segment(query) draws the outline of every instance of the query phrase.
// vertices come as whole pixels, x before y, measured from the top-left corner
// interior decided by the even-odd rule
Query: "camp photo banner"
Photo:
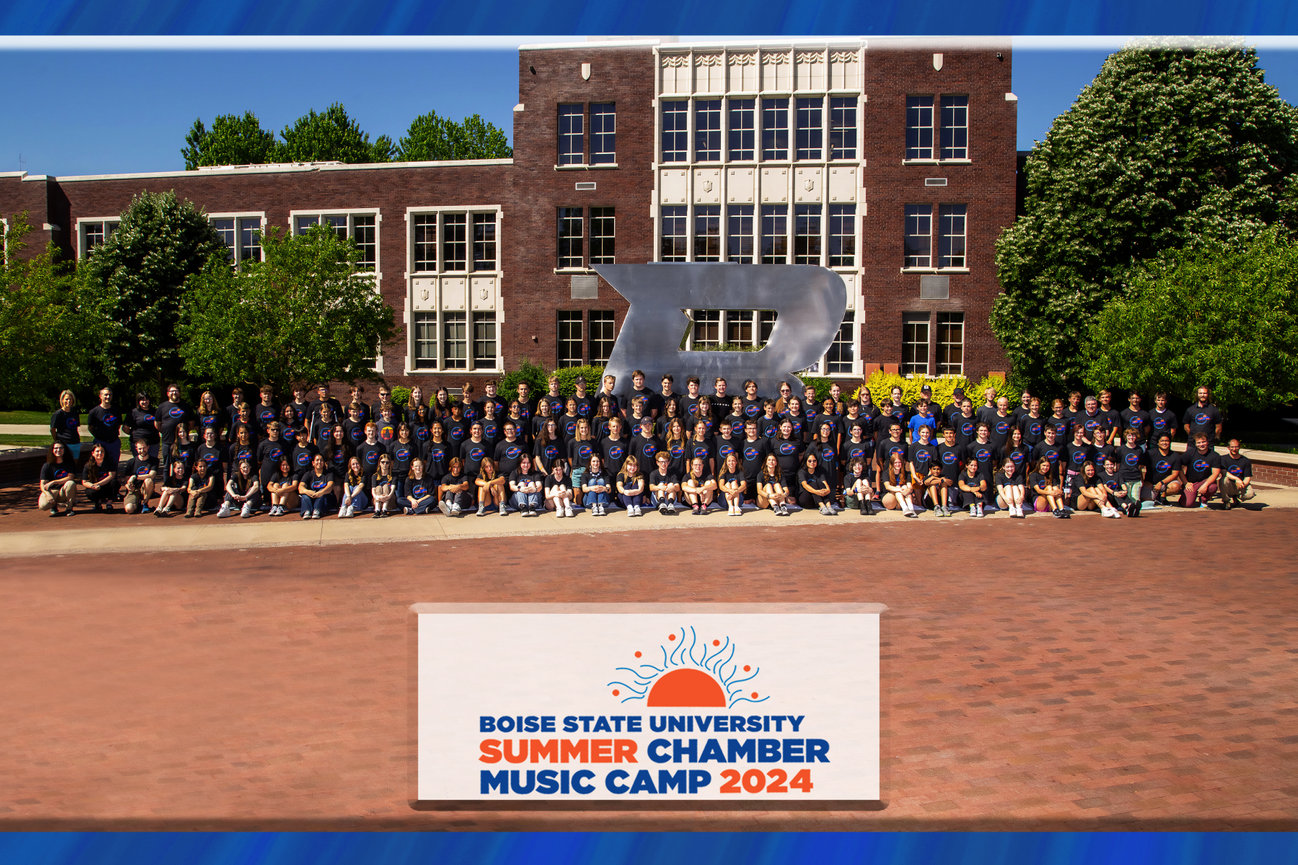
[[[421,604],[412,607],[416,630],[417,768],[416,808],[456,802],[526,804],[602,802],[632,807],[664,802],[705,802],[743,807],[744,803],[876,803],[880,798],[880,618],[884,605],[864,604],[738,605],[583,604],[579,605]]]

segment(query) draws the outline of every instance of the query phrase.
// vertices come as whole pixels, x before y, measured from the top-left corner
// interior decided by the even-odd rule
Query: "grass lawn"
[[[48,427],[52,412],[26,411],[0,411],[0,424],[35,424]]]
[[[43,435],[0,434],[0,445],[27,446],[35,446],[44,447],[50,445],[51,441],[49,434]],[[83,435],[82,443],[83,449],[83,456],[88,452],[91,440]],[[124,452],[129,452],[129,440],[123,437],[121,441]]]

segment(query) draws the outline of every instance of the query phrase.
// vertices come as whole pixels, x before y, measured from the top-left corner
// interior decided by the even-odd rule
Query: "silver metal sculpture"
[[[840,327],[846,307],[846,289],[841,277],[826,268],[800,265],[749,265],[702,263],[656,263],[596,266],[595,271],[631,303],[605,371],[617,377],[615,392],[624,396],[632,391],[631,372],[637,368],[646,371],[649,389],[654,389],[663,374],[671,373],[682,393],[687,375],[697,375],[706,394],[716,376],[725,377],[732,393],[741,394],[740,383],[753,378],[764,397],[778,393],[779,382],[788,382],[799,395],[802,387],[794,372],[812,365],[827,351]],[[686,309],[727,310],[774,310],[777,318],[767,344],[758,351],[684,351],[679,348],[690,321]]]

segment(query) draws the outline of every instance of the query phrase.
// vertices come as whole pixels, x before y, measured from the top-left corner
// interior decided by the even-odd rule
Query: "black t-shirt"
[[[1019,428],[1022,432],[1024,444],[1031,448],[1044,439],[1044,430],[1048,419],[1039,416],[1035,417],[1027,414],[1019,417],[1018,422]]]
[[[569,466],[573,468],[588,468],[591,456],[598,454],[598,443],[589,439],[580,441],[574,440],[567,442],[567,457]]]
[[[965,446],[958,444],[947,446],[944,441],[937,445],[938,461],[941,467],[943,477],[954,482],[958,477],[963,467]]]
[[[1003,477],[1002,465],[1006,459],[1013,460],[1015,467],[1011,484],[1024,484],[1031,457],[1031,450],[1025,445],[1006,445],[997,456],[998,464],[996,468],[999,477]],[[997,480],[998,483],[1005,484],[1004,480]]]
[[[457,475],[448,473],[443,476],[440,482],[440,486],[445,487],[449,487],[458,486],[471,480],[463,471]]]
[[[202,462],[207,466],[207,470],[210,475],[220,475],[224,464],[232,466],[235,464],[229,461],[227,450],[219,445],[209,447],[205,444],[201,444],[194,450],[193,463]]]
[[[1221,423],[1221,414],[1216,405],[1200,406],[1196,403],[1188,408],[1183,418],[1183,423],[1189,427],[1188,440],[1192,449],[1196,435],[1206,434],[1210,446],[1216,441],[1216,426]]]
[[[142,482],[151,473],[156,474],[158,467],[158,460],[147,456],[144,460],[134,457],[122,464],[120,471],[123,477],[127,479],[134,477]]]
[[[978,476],[989,483],[996,469],[995,462],[996,450],[990,442],[982,443],[975,440],[966,446],[965,452],[966,460],[978,459]]]
[[[1170,409],[1159,410],[1155,408],[1149,412],[1150,426],[1150,440],[1156,442],[1159,435],[1166,432],[1174,442],[1176,438],[1179,425],[1177,414]]]
[[[562,439],[566,442],[573,440],[576,435],[577,424],[582,419],[577,415],[569,415],[565,413],[556,418],[559,434]]]
[[[565,488],[571,490],[572,486],[571,479],[569,475],[565,473],[562,477],[556,479],[552,472],[545,476],[544,485],[544,490],[548,496],[555,488]]]
[[[90,410],[88,417],[88,428],[93,440],[112,443],[118,440],[123,418],[116,408],[111,406],[107,409],[97,405]]]
[[[802,485],[806,484],[818,490],[822,490],[830,485],[829,481],[822,467],[818,465],[814,471],[808,471],[805,467],[797,471],[797,487],[796,491],[799,495],[809,491]]]
[[[480,418],[478,422],[482,428],[482,436],[484,440],[493,446],[503,437],[500,421],[495,419]]]
[[[796,414],[786,411],[782,416],[782,420],[788,420],[792,427],[791,438],[804,445],[809,437],[808,429],[812,420],[804,411]]]
[[[777,439],[773,440],[760,437],[754,441],[749,441],[746,437],[735,445],[741,460],[741,470],[745,477],[751,480],[757,477],[768,453],[776,452],[778,460],[781,449],[788,449],[786,444]]]
[[[838,456],[838,463],[841,474],[847,474],[853,461],[860,458],[865,464],[865,470],[867,474],[873,458],[874,443],[866,439],[859,442],[854,442],[846,438],[840,445]]]
[[[1228,453],[1220,457],[1223,474],[1230,474],[1240,479],[1252,477],[1252,467],[1251,460],[1242,454],[1236,457],[1232,457]]]
[[[910,445],[908,451],[908,464],[921,479],[927,477],[930,468],[934,466],[940,466],[940,455],[936,446],[929,444],[916,443]]]
[[[733,437],[728,437],[717,436],[713,441],[713,449],[718,467],[724,465],[726,457],[731,453],[739,455],[742,466],[742,455],[740,449],[741,440]]]
[[[159,434],[155,425],[156,417],[154,408],[142,409],[135,407],[126,416],[125,424],[130,430],[130,438],[132,442],[139,441],[144,441],[152,445],[159,444]]]
[[[961,412],[950,418],[950,425],[956,432],[957,444],[964,445],[971,443],[976,439],[977,425],[978,421],[976,415],[965,416]]]
[[[421,458],[425,464],[425,473],[433,478],[441,477],[446,473],[451,455],[449,445],[444,441],[436,442],[431,440],[424,444],[421,450]]]
[[[1096,475],[1100,484],[1112,492],[1116,492],[1124,488],[1119,470],[1112,473],[1101,467],[1097,469]]]
[[[496,443],[494,450],[494,458],[497,464],[497,472],[508,477],[513,475],[518,468],[522,457],[527,451],[526,444],[517,438],[512,442],[504,440]]]
[[[684,439],[664,444],[664,448],[671,457],[671,461],[670,465],[671,469],[678,477],[682,477],[686,471],[685,458],[688,442]]]
[[[550,470],[556,460],[567,460],[567,451],[561,440],[556,439],[545,443],[537,441],[532,454],[540,467],[546,470]]]
[[[161,441],[169,443],[174,440],[176,427],[192,419],[192,412],[184,403],[167,401],[159,405],[156,414],[156,420]]]
[[[795,437],[788,439],[777,438],[769,442],[770,453],[775,454],[782,476],[786,478],[795,475],[802,461],[803,451],[801,440]],[[759,463],[759,469],[764,463],[764,457],[762,463]]]
[[[417,443],[411,441],[403,443],[398,440],[391,443],[388,447],[392,459],[394,475],[403,476],[409,473],[411,462],[418,457],[419,449]]]
[[[445,440],[451,447],[453,451],[457,451],[460,447],[470,436],[470,424],[463,419],[457,420],[449,418],[442,421],[445,432]]]
[[[1182,464],[1187,482],[1196,483],[1207,478],[1213,470],[1221,468],[1221,459],[1217,453],[1210,448],[1206,454],[1199,453],[1197,449],[1186,451],[1182,456]]]
[[[460,446],[460,457],[462,461],[464,473],[476,477],[479,472],[482,460],[494,452],[494,447],[484,440],[477,442],[469,439]]]
[[[593,488],[597,486],[603,486],[607,487],[609,492],[613,491],[614,487],[609,475],[603,468],[596,471],[588,471],[582,479],[583,488]]]
[[[721,484],[737,484],[744,485],[748,480],[742,471],[727,471],[721,473],[720,478]]]
[[[615,440],[609,437],[602,439],[599,443],[600,452],[602,456],[605,469],[609,475],[614,476],[620,471],[627,456],[632,453],[631,444],[624,435]]]
[[[57,481],[65,481],[74,477],[74,465],[69,461],[66,460],[58,463],[51,463],[47,462],[41,465],[40,478],[41,482]]]
[[[79,443],[80,439],[78,428],[80,424],[80,418],[79,411],[74,408],[71,412],[67,412],[60,408],[53,413],[51,420],[51,428],[53,432],[53,440],[69,444]]]
[[[1160,483],[1170,475],[1178,472],[1181,464],[1181,455],[1176,452],[1170,450],[1166,453],[1162,453],[1156,448],[1151,448],[1146,454],[1146,463],[1149,469],[1149,479],[1151,483]]]
[[[756,420],[764,414],[763,402],[760,398],[749,399],[745,397],[742,401],[742,413],[746,420],[749,419]]]
[[[657,469],[651,472],[649,478],[650,488],[668,484],[678,484],[680,481],[679,476],[669,468],[665,473]]]
[[[412,475],[406,478],[403,485],[405,498],[420,499],[436,494],[432,479],[426,475],[420,478],[416,478]]]
[[[1122,430],[1131,429],[1136,429],[1138,433],[1137,443],[1143,442],[1149,434],[1151,427],[1151,422],[1149,413],[1143,410],[1134,411],[1129,408],[1120,411],[1120,422]]]
[[[1058,486],[1058,480],[1053,473],[1048,475],[1044,475],[1038,472],[1033,472],[1029,477],[1029,486],[1034,493],[1041,494],[1042,488],[1054,486]]]
[[[1011,430],[1016,426],[1016,419],[1010,415],[1001,416],[998,412],[991,416],[989,424],[989,439],[993,446],[993,450],[1001,450],[1009,439]]]
[[[535,483],[543,485],[544,477],[542,473],[535,471],[523,472],[519,469],[514,469],[509,475],[509,484],[512,491],[514,485],[520,485],[528,483]]]
[[[232,469],[240,459],[256,460],[256,445],[251,443],[246,445],[235,442],[228,446],[225,457],[225,465]],[[313,447],[310,452],[314,453]]]
[[[1142,480],[1142,470],[1144,462],[1144,452],[1138,447],[1129,449],[1124,445],[1117,448],[1115,455],[1118,461],[1118,474],[1123,483],[1130,483]]]
[[[1079,445],[1074,442],[1070,442],[1063,447],[1062,456],[1067,471],[1073,473],[1080,473],[1086,461],[1095,461],[1096,455],[1096,450],[1092,445],[1085,442]]]
[[[300,476],[300,483],[304,483],[311,492],[318,492],[329,488],[335,483],[335,478],[332,472],[327,468],[318,476],[313,470],[309,470]]]
[[[687,465],[695,458],[701,459],[705,470],[711,472],[714,464],[714,455],[711,438],[706,438],[700,442],[690,438],[686,443],[686,453]]]

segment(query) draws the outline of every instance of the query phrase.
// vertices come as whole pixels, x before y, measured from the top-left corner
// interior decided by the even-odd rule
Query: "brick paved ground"
[[[653,829],[1298,828],[1298,597],[1291,557],[1298,534],[1298,509],[1152,514],[1141,520],[830,521],[808,525],[709,527],[696,530],[291,548],[93,555],[93,548],[0,561],[0,716],[7,746],[0,758],[0,829],[153,828]],[[884,603],[883,791],[888,807],[877,812],[416,812],[407,805],[412,788],[406,608],[417,601],[867,601]],[[758,563],[740,551],[763,550]]]

